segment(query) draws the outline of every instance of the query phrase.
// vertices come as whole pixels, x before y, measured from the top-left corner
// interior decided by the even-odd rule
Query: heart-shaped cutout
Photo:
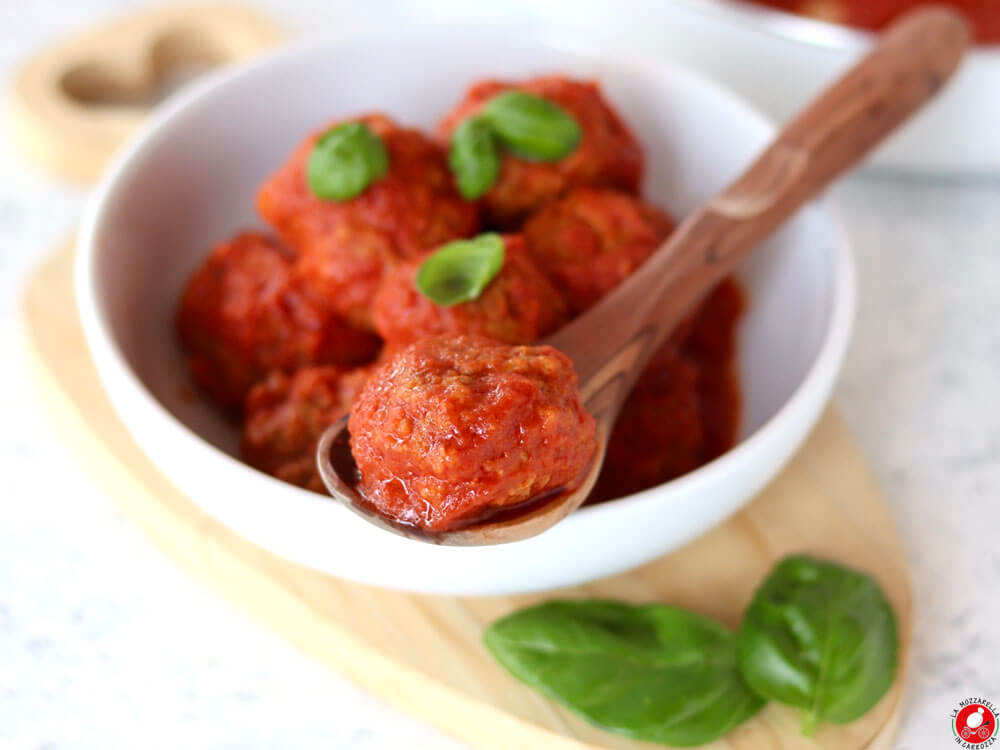
[[[59,83],[67,95],[87,106],[109,106],[139,108],[150,108],[201,74],[225,62],[225,56],[202,29],[178,27],[162,33],[152,46],[147,65],[137,71],[99,59],[86,60],[67,70]]]
[[[250,57],[276,44],[284,35],[272,21],[247,8],[217,5],[187,5],[141,11],[48,47],[26,63],[16,76],[9,110],[13,134],[22,151],[60,175],[81,179],[94,179],[122,142],[136,129],[150,109],[169,94],[206,70]]]

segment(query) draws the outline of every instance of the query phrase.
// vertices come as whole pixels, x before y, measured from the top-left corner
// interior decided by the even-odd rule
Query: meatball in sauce
[[[514,228],[545,203],[578,186],[610,187],[633,193],[638,192],[643,166],[643,157],[639,145],[620,117],[606,100],[596,82],[576,80],[560,76],[545,76],[518,82],[488,80],[473,84],[462,100],[439,124],[438,133],[445,143],[462,121],[479,114],[488,102],[500,92],[515,90],[550,100],[571,114],[582,130],[582,140],[572,153],[557,162],[546,163],[522,158],[508,151],[503,156],[498,180],[482,199],[484,216],[488,224],[505,229]]]
[[[372,328],[372,303],[384,271],[402,260],[454,239],[475,233],[479,225],[478,207],[458,195],[442,147],[416,130],[402,127],[386,116],[375,114],[357,118],[384,142],[389,157],[388,173],[368,186],[358,197],[344,201],[325,200],[313,194],[306,179],[307,164],[315,143],[326,130],[313,133],[296,150],[284,165],[260,187],[257,198],[257,209],[287,243],[299,249],[302,272],[310,286],[357,326]]]
[[[556,490],[574,486],[592,462],[596,449],[595,422],[581,404],[576,375],[568,358],[551,347],[512,346],[477,336],[424,338],[405,349],[373,374],[350,414],[351,450],[360,473],[359,493],[384,517],[432,532],[462,528]]]
[[[532,257],[566,297],[574,314],[583,313],[624,280],[646,261],[674,229],[674,221],[660,210],[637,198],[615,190],[578,188],[560,199],[549,203],[528,219],[523,229],[526,244]]]
[[[273,238],[249,231],[217,246],[189,280],[177,311],[176,327],[194,379],[217,402],[228,407],[239,406],[249,389],[273,370],[289,372],[305,366],[333,363],[362,363],[376,356],[380,345],[378,338],[349,324],[306,284],[296,271],[297,253]]]
[[[504,238],[504,258],[501,270],[477,299],[451,306],[441,306],[431,301],[418,290],[416,280],[417,271],[431,253],[408,261],[388,272],[375,299],[375,329],[392,351],[422,338],[446,334],[478,334],[511,344],[530,344],[562,325],[568,318],[566,303],[562,295],[539,269],[527,252],[521,236],[509,235]]]
[[[241,455],[248,464],[277,478],[317,492],[325,492],[315,461],[316,444],[325,430],[348,412],[372,371],[368,368],[347,369],[335,366],[304,367],[292,374],[275,372],[249,392],[245,403]]]

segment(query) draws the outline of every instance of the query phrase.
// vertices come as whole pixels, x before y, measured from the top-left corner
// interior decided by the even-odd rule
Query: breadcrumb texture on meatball
[[[400,127],[391,119],[378,113],[351,119],[367,124],[383,141],[389,154],[389,173],[371,183],[358,197],[344,201],[324,200],[312,194],[306,179],[307,163],[314,144],[333,124],[309,136],[294,152],[288,161],[260,186],[257,196],[257,210],[287,243],[300,250],[302,270],[310,284],[356,325],[371,328],[371,304],[384,271],[403,258],[411,257],[450,240],[475,234],[479,226],[478,207],[457,194],[442,146],[415,129]]]
[[[616,287],[645,262],[675,228],[673,220],[657,208],[635,197],[615,190],[578,188],[563,197],[544,206],[525,223],[523,232],[530,254],[566,297],[574,314],[583,312]]]
[[[560,161],[548,163],[526,160],[508,152],[503,153],[500,173],[497,182],[482,198],[483,210],[489,224],[503,228],[513,228],[545,203],[578,186],[610,187],[633,193],[638,192],[643,168],[643,158],[640,146],[621,118],[606,100],[596,82],[576,80],[556,75],[533,78],[520,82],[488,80],[471,85],[460,103],[444,117],[438,127],[439,136],[446,142],[456,127],[467,118],[478,115],[488,101],[501,92],[514,89],[546,99],[566,109],[582,128],[582,139],[574,151]]]
[[[350,415],[351,449],[361,474],[360,491],[384,516],[431,531],[455,529],[486,517],[500,509],[515,506],[548,491],[575,484],[592,459],[596,446],[594,421],[581,405],[576,374],[568,357],[550,347],[511,346],[478,336],[433,337],[414,343],[373,374]]]
[[[446,334],[473,334],[486,336],[510,344],[531,344],[568,320],[567,305],[562,295],[539,269],[526,251],[523,239],[517,235],[506,235],[504,239],[504,264],[499,272],[477,299],[447,307],[436,304],[422,294],[416,286],[416,275],[422,264],[433,252],[410,260],[388,272],[375,299],[375,329],[391,349],[402,347],[422,338]]]
[[[217,246],[194,273],[185,288],[176,316],[176,328],[195,380],[214,400],[226,406],[239,406],[249,389],[273,370],[290,371],[313,364],[366,362],[376,355],[380,344],[378,338],[349,324],[311,291],[296,272],[296,253],[268,235],[249,231]]]

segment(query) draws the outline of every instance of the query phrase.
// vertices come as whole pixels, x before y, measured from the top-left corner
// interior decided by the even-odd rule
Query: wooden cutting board
[[[754,588],[776,560],[787,553],[806,551],[866,570],[878,580],[895,608],[901,631],[901,667],[894,687],[870,714],[847,726],[823,726],[811,740],[800,736],[796,712],[773,704],[710,748],[740,750],[890,748],[900,718],[902,689],[910,645],[911,601],[904,556],[891,519],[861,455],[835,410],[828,411],[796,458],[764,492],[728,522],[680,550],[630,573],[545,595],[478,598],[455,598],[404,594],[346,582],[284,561],[227,530],[181,494],[146,458],[115,415],[99,383],[77,317],[71,280],[72,250],[66,246],[41,267],[26,289],[24,311],[25,337],[41,397],[54,422],[99,487],[167,553],[191,573],[255,619],[364,688],[473,746],[487,748],[637,748],[650,746],[618,738],[590,726],[512,679],[494,663],[479,641],[485,625],[501,615],[549,596],[606,597],[638,602],[669,602],[694,609],[736,627]]]

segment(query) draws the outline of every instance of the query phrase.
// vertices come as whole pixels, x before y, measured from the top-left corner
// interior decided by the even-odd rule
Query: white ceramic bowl
[[[647,562],[704,532],[746,503],[792,455],[828,401],[848,340],[854,301],[851,255],[837,219],[823,202],[806,207],[741,270],[752,303],[741,329],[741,368],[745,407],[742,443],[723,457],[676,481],[624,499],[582,509],[546,533],[519,543],[483,548],[435,547],[380,531],[325,497],[286,485],[234,459],[237,434],[207,401],[191,399],[183,361],[172,331],[172,314],[184,281],[214,243],[255,222],[253,203],[256,187],[310,129],[337,116],[381,108],[405,122],[429,128],[475,78],[490,76],[518,77],[552,70],[597,78],[641,138],[648,159],[647,195],[682,216],[734,177],[771,135],[771,125],[740,101],[697,75],[655,64],[603,60],[497,30],[452,27],[418,29],[294,47],[199,84],[166,107],[109,170],[93,198],[79,241],[77,291],[85,332],[104,385],[123,421],[157,467],[209,514],[248,539],[291,560],[347,579],[414,591],[463,594],[496,594],[559,587],[613,574]]]

